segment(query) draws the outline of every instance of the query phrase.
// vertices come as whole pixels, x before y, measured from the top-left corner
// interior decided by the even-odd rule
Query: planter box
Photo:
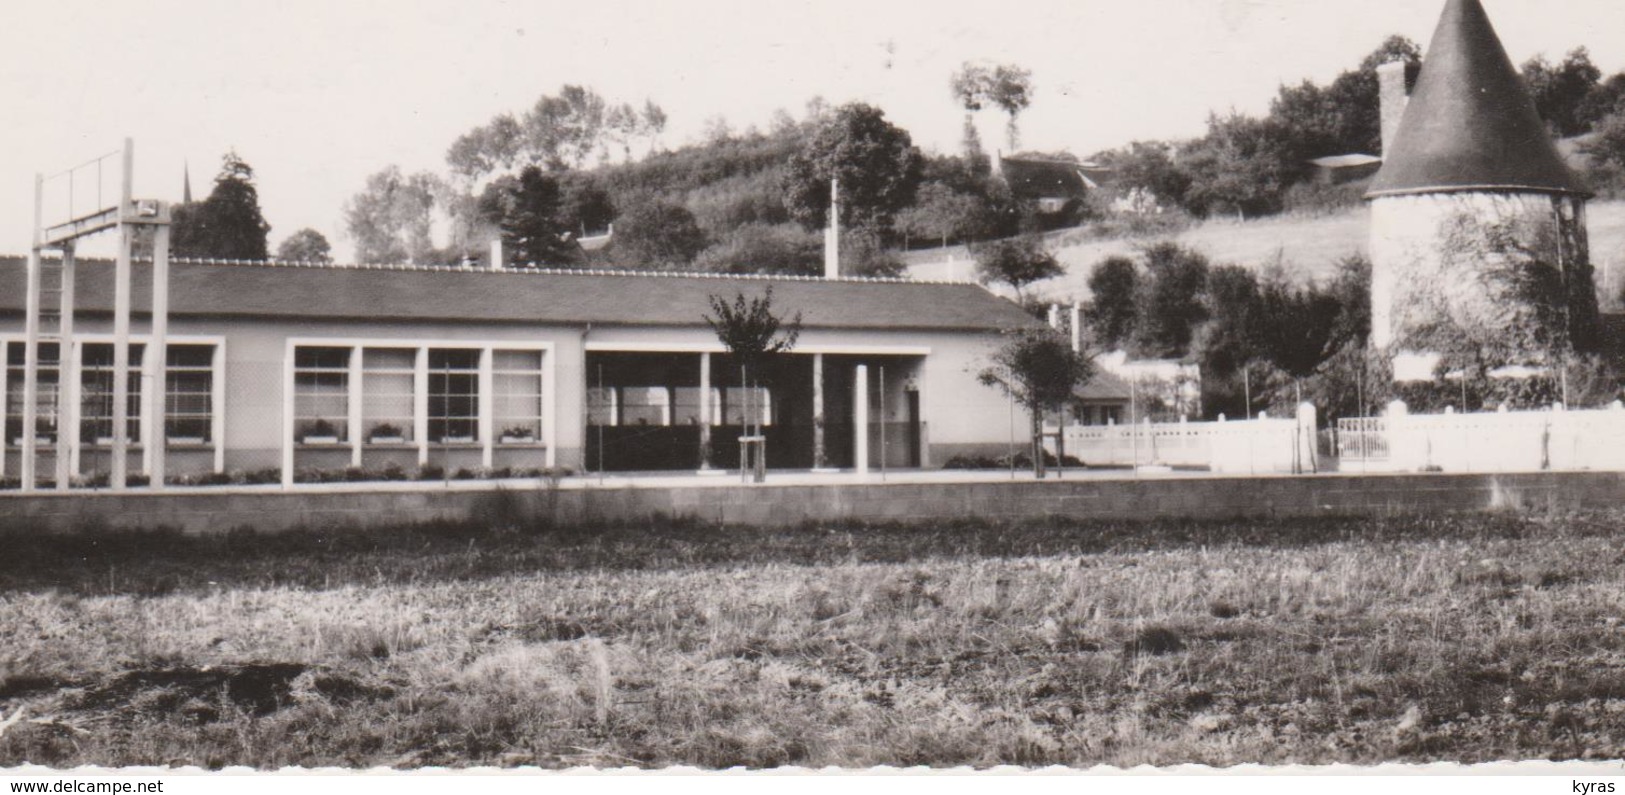
[[[459,436],[457,437],[444,437],[438,441],[442,444],[473,444],[476,440],[471,436]]]
[[[536,439],[532,436],[510,436],[504,435],[499,438],[500,444],[536,444]]]
[[[399,436],[374,436],[369,439],[369,444],[380,445],[400,445],[406,443],[405,437]]]
[[[35,442],[36,446],[47,446],[54,443],[49,438],[43,437],[36,437]],[[14,438],[14,446],[19,447],[23,446],[25,439],[21,437]]]
[[[339,443],[338,437],[334,436],[306,436],[300,442],[308,445],[335,445]]]
[[[202,446],[207,444],[206,440],[202,437],[178,437],[172,436],[167,439],[168,444],[173,445],[184,446],[188,445],[195,446]]]

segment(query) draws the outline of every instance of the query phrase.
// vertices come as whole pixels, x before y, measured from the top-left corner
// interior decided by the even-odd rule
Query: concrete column
[[[869,470],[868,451],[869,411],[867,388],[868,379],[867,366],[859,363],[855,368],[853,390],[854,397],[853,410],[854,434],[854,471],[860,475],[867,475]]]
[[[823,353],[814,353],[812,364],[813,470],[824,470],[828,468],[826,439],[825,434],[824,376]]]
[[[143,361],[146,386],[150,393],[147,399],[149,436],[144,440],[151,488],[162,490],[167,473],[167,345],[169,311],[169,262],[170,228],[166,223],[154,226],[154,244],[151,292],[151,334]],[[167,214],[167,209],[160,209],[161,214]]]
[[[215,473],[225,473],[225,413],[226,405],[225,394],[226,372],[224,346],[223,341],[214,345],[212,349],[211,368],[211,431],[210,436],[213,446],[213,467]]]
[[[363,349],[359,346],[351,346],[347,381],[348,389],[347,422],[349,430],[351,453],[351,467],[361,468],[363,464],[363,446],[366,440],[363,427],[364,385],[363,358]]]
[[[41,305],[41,256],[38,248],[31,248],[27,261],[24,354],[24,375],[22,404],[20,487],[25,493],[36,489],[38,447],[36,429],[38,417],[39,370],[39,332]]]
[[[127,459],[130,441],[128,432],[129,364],[131,297],[131,260],[133,240],[133,226],[122,224],[117,228],[120,239],[114,274],[114,319],[112,394],[112,433],[110,487],[116,490],[127,487]]]
[[[478,383],[478,433],[481,444],[481,466],[490,470],[494,465],[494,450],[495,438],[500,429],[496,427],[494,414],[495,404],[494,395],[493,350],[489,345],[481,350],[479,362]]]
[[[74,338],[74,315],[76,270],[73,243],[63,245],[62,255],[60,300],[58,432],[56,450],[56,486],[59,491],[66,491],[80,471],[80,391],[79,360],[81,347]]]
[[[700,363],[699,408],[699,427],[700,471],[712,470],[711,447],[711,419],[712,415],[711,398],[711,353],[701,353]]]
[[[416,352],[414,375],[414,384],[413,437],[416,443],[418,456],[418,464],[420,468],[427,465],[429,456],[428,423],[428,348],[419,347]]]
[[[281,481],[284,489],[290,488],[294,482],[295,448],[295,421],[296,387],[295,366],[296,348],[291,342],[285,345],[282,403],[282,423],[281,432],[282,454]]]

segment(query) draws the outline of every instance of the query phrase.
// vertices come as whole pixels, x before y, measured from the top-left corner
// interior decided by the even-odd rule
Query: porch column
[[[854,469],[858,475],[867,475],[869,467],[868,454],[868,414],[867,365],[859,364],[855,366],[853,390],[854,394],[853,410],[854,432]]]
[[[414,367],[414,384],[413,437],[416,444],[418,465],[420,469],[428,464],[429,456],[428,384],[429,380],[429,362],[428,349],[420,346],[416,351]]]
[[[496,437],[500,430],[495,420],[494,377],[493,362],[494,354],[491,346],[486,346],[481,351],[478,376],[478,431],[481,444],[481,466],[488,470],[494,468],[494,448]]]
[[[169,309],[169,264],[170,230],[168,224],[154,225],[153,268],[152,272],[150,337],[143,362],[145,387],[150,391],[146,404],[150,409],[148,416],[149,437],[144,438],[151,489],[163,489],[167,474],[167,365]]]
[[[39,381],[39,350],[42,270],[40,250],[37,245],[29,252],[26,268],[26,304],[24,348],[24,374],[21,412],[22,420],[20,431],[20,489],[24,492],[33,491],[36,487],[38,444],[37,433]]]
[[[128,430],[128,401],[130,393],[129,373],[131,294],[131,263],[134,227],[121,223],[118,228],[120,238],[118,254],[115,261],[114,290],[112,404],[112,437],[110,487],[115,490],[126,489],[128,472],[127,459],[130,441]],[[150,439],[142,438],[143,444],[150,444]]]
[[[361,468],[363,464],[363,446],[366,441],[364,431],[362,427],[364,399],[363,366],[363,349],[359,346],[351,346],[347,380],[348,390],[347,421],[351,451],[351,467]]]
[[[813,470],[828,470],[825,434],[825,418],[823,369],[823,353],[813,354],[812,372],[813,454]]]
[[[698,405],[699,409],[699,428],[700,470],[704,471],[712,469],[711,454],[711,419],[712,415],[711,400],[711,354],[707,352],[701,354],[700,365],[700,379]]]

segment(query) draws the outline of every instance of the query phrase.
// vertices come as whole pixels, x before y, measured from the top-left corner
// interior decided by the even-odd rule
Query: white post
[[[56,454],[56,486],[59,491],[66,491],[80,471],[79,423],[80,419],[79,346],[74,337],[75,272],[74,243],[64,243],[62,250],[59,340],[58,419]]]
[[[480,353],[478,379],[478,432],[481,445],[481,466],[488,470],[494,467],[494,446],[496,433],[501,429],[496,427],[494,413],[495,402],[494,398],[493,349],[489,346],[485,346]]]
[[[711,403],[711,353],[703,352],[700,359],[699,392],[698,398],[700,471],[707,471],[712,468],[711,451],[710,453],[712,412]]]
[[[854,397],[853,410],[854,432],[854,471],[860,475],[867,475],[869,466],[868,457],[868,422],[867,366],[859,363],[855,368],[853,391]]]
[[[131,266],[134,228],[123,220],[130,210],[133,175],[133,142],[127,137],[123,151],[121,194],[118,210],[119,222],[117,229],[119,240],[115,264],[114,287],[112,410],[112,436],[110,488],[121,491],[127,486],[129,438],[128,426],[130,318],[131,312]]]
[[[20,488],[24,493],[36,489],[38,447],[36,429],[38,419],[39,365],[39,333],[41,302],[41,257],[39,248],[33,247],[27,259],[26,311],[24,349],[24,376],[22,406]]]
[[[211,371],[211,439],[213,446],[213,468],[215,473],[225,473],[225,392],[226,374],[224,345],[223,341],[212,346]]]
[[[363,446],[365,442],[365,433],[362,426],[363,420],[364,392],[363,347],[352,346],[350,356],[347,380],[348,386],[347,424],[351,449],[351,466],[357,468],[363,467]]]
[[[428,349],[420,346],[416,352],[414,371],[414,384],[413,437],[416,443],[418,464],[420,468],[428,464],[429,454],[428,425]]]
[[[825,431],[825,416],[823,370],[823,353],[815,353],[812,358],[813,442],[813,467],[815,471],[827,469],[828,467]]]
[[[290,488],[294,484],[296,401],[296,379],[295,375],[296,347],[290,342],[285,345],[283,382],[282,429],[282,463],[281,482],[284,489]]]
[[[504,269],[505,265],[503,246],[500,236],[492,241],[490,248],[490,256],[489,269],[499,271]]]
[[[1075,353],[1081,353],[1082,330],[1081,303],[1074,301],[1070,308],[1070,334],[1072,349]]]
[[[167,344],[169,312],[169,263],[170,229],[166,222],[155,225],[151,295],[151,337],[146,347],[143,369],[147,376],[146,383],[150,393],[147,400],[149,426],[152,430],[150,436],[145,439],[149,463],[148,467],[151,487],[155,489],[162,489],[167,473]],[[159,221],[167,221],[168,208],[161,208]]]

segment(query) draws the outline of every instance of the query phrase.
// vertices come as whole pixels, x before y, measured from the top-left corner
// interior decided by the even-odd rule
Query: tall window
[[[415,394],[414,377],[416,350],[408,348],[368,348],[363,351],[363,421],[367,442],[374,444],[406,443],[414,440]]]
[[[59,346],[55,343],[41,343],[39,347],[38,388],[36,396],[36,418],[35,437],[51,444],[56,441],[58,422],[57,411],[59,384]],[[5,428],[5,439],[8,444],[20,445],[24,436],[23,429],[25,378],[25,342],[11,342],[6,347]]]
[[[494,425],[500,442],[507,444],[526,444],[539,442],[543,437],[543,384],[542,353],[538,351],[497,351],[492,352]]]
[[[111,445],[113,434],[113,414],[114,346],[110,343],[84,344],[81,355],[81,411],[80,436],[82,444]],[[144,381],[141,376],[145,345],[133,343],[130,347],[127,385],[128,391],[126,414],[127,439],[132,443],[141,443],[140,425]]]
[[[294,431],[296,441],[308,444],[338,443],[348,440],[348,390],[350,349],[341,347],[300,347],[295,350],[295,380]]]
[[[213,391],[214,383],[213,366],[214,350],[212,345],[169,344],[167,348],[165,425],[166,437],[171,443],[207,443],[213,441]]]
[[[431,349],[429,353],[428,404],[428,425],[429,441],[441,443],[470,443],[478,441],[479,395],[479,367],[480,351],[467,349]]]

